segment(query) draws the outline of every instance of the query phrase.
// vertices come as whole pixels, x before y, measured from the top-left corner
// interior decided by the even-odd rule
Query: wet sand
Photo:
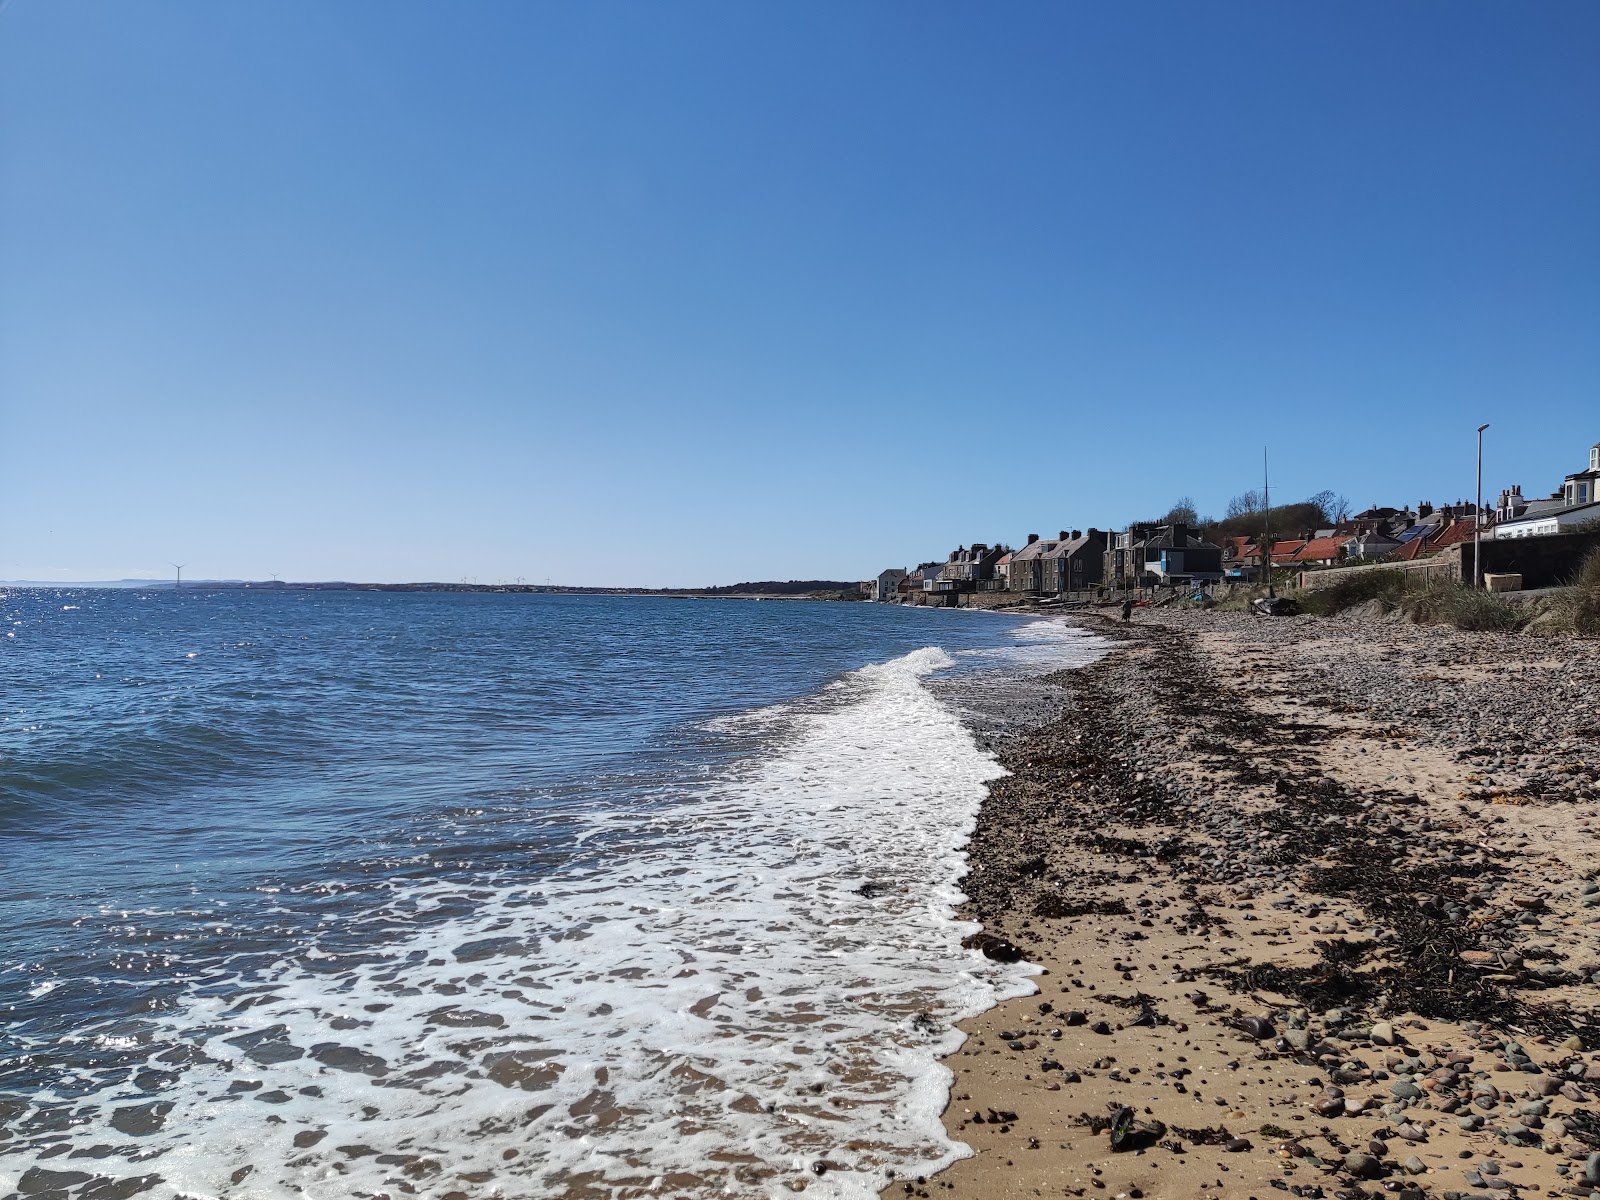
[[[992,786],[971,845],[967,914],[1041,966],[1040,991],[962,1024],[969,1040],[947,1061],[955,1077],[945,1125],[975,1156],[926,1181],[895,1181],[884,1196],[1320,1197],[1578,1195],[1600,1192],[1600,881],[1600,644],[1309,618],[1265,622],[1231,613],[1157,614],[1127,629],[1081,618],[1120,644],[1102,663],[1054,678],[1066,692],[1065,717],[1001,749],[1011,775]]]

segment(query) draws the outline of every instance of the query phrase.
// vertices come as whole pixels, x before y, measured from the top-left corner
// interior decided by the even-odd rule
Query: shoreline
[[[1015,945],[1039,968],[1038,992],[959,1023],[967,1041],[944,1061],[953,1075],[945,1129],[975,1152],[934,1177],[890,1183],[882,1195],[1267,1196],[1591,1194],[1600,1179],[1600,1040],[1592,984],[1600,975],[1600,771],[1600,645],[1315,618],[1263,621],[1232,613],[1159,614],[1125,627],[1082,614],[1068,620],[1120,644],[1096,663],[1050,677],[1063,691],[1062,716],[994,748],[1010,774],[991,785],[970,841],[961,915]]]

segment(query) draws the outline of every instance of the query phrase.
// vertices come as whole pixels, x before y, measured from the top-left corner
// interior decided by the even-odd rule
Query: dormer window
[[[1600,471],[1600,442],[1591,448],[1589,455],[1589,471]]]

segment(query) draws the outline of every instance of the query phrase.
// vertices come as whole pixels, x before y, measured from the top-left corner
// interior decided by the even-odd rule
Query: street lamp
[[[1486,423],[1477,427],[1477,462],[1474,543],[1474,589],[1481,589],[1483,575],[1481,559],[1482,505],[1482,457],[1483,433],[1490,425]]]

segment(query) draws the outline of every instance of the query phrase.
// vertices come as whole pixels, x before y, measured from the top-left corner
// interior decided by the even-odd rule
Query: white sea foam
[[[121,1177],[160,1175],[154,1194],[255,1197],[632,1195],[873,1196],[892,1174],[923,1175],[964,1154],[939,1121],[951,1077],[939,1058],[960,1043],[950,1022],[1032,989],[1026,964],[999,966],[958,944],[971,927],[954,920],[966,843],[985,783],[1003,772],[923,681],[952,660],[928,648],[854,673],[817,705],[788,708],[777,753],[678,803],[592,814],[579,861],[532,884],[507,877],[492,887],[394,885],[380,910],[356,913],[270,964],[199,981],[175,1009],[153,1016],[141,1034],[151,1061],[88,1097],[64,1091],[36,1099],[72,1112],[75,1148],[106,1147],[89,1158],[0,1156],[0,1194],[12,1191],[29,1166]],[[1027,629],[1040,667],[1086,659],[1083,635],[1060,639],[1047,621]],[[463,913],[394,935],[397,919],[444,905]],[[350,954],[352,921],[381,931],[379,951]]]

